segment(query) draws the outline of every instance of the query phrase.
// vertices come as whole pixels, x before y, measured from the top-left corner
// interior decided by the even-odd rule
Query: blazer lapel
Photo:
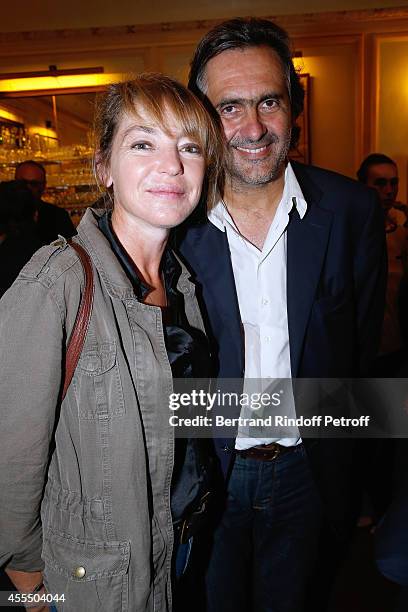
[[[244,365],[244,356],[243,340],[241,328],[241,320],[226,231],[222,232],[208,221],[204,226],[191,233],[187,240],[189,244],[182,244],[181,253],[185,255],[188,261],[195,272],[192,277],[193,282],[195,278],[212,296],[212,304],[216,305],[217,315],[222,321],[223,325],[229,330],[238,361],[237,366],[237,375],[242,372]]]
[[[316,291],[327,248],[333,214],[317,205],[322,196],[320,189],[309,179],[300,166],[293,164],[297,178],[307,203],[307,212],[302,220],[296,210],[292,211],[287,233],[287,306],[292,377],[296,377],[299,372],[300,360],[305,333]]]

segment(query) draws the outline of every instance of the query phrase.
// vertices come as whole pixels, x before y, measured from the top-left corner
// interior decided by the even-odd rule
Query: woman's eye
[[[132,144],[131,148],[137,150],[148,150],[152,148],[152,146],[150,143],[146,142],[137,142]]]
[[[189,143],[182,146],[181,150],[184,152],[201,155],[202,151],[200,146],[197,144],[193,143]]]

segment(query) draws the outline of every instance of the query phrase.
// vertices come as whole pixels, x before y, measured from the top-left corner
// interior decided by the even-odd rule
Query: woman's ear
[[[102,183],[103,186],[107,189],[113,185],[113,180],[110,173],[109,167],[103,159],[101,154],[98,151],[95,156],[94,162],[94,166],[96,178],[98,182]]]

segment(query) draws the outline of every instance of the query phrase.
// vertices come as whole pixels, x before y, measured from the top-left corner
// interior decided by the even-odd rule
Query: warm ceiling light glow
[[[123,79],[123,75],[119,73],[113,73],[107,74],[104,73],[100,74],[68,75],[59,76],[9,79],[0,80],[0,94],[16,91],[34,91],[75,88],[81,88],[107,85],[111,83],[119,81]]]
[[[58,139],[57,134],[55,130],[51,128],[47,128],[40,126],[30,126],[28,131],[31,136],[37,135],[55,139]]]
[[[303,57],[295,57],[297,56],[293,57],[293,63],[296,71],[300,73],[305,72],[305,58]]]
[[[23,121],[21,117],[5,109],[1,108],[0,109],[0,119],[4,119],[19,123],[23,123]]]

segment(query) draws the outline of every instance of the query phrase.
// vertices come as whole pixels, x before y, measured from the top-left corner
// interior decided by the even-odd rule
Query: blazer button
[[[85,576],[86,572],[85,568],[83,566],[79,566],[75,568],[74,572],[74,576],[77,578],[81,579]]]

